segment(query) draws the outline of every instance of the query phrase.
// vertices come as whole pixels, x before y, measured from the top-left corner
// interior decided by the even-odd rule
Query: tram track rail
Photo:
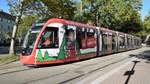
[[[0,75],[10,74],[14,73],[19,72],[30,70],[33,70],[33,68],[28,68],[30,69],[25,69],[12,71],[1,73]]]
[[[24,67],[22,66],[14,66],[10,67],[0,67],[0,70],[12,69],[13,68],[20,67]]]

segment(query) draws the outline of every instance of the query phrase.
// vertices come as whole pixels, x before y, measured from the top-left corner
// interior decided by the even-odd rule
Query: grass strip
[[[19,56],[15,55],[7,55],[5,56],[0,56],[0,64],[7,64],[12,62],[17,61],[19,60]]]

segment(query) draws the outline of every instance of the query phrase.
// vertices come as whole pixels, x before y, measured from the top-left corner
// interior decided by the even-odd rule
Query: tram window
[[[77,36],[76,34],[77,41],[77,45],[78,44],[80,49],[82,49],[86,48],[86,29],[82,28],[77,28],[77,33],[76,31]]]
[[[94,37],[95,31],[94,29],[88,29],[87,33],[87,37]]]
[[[113,49],[112,48],[112,35],[109,34],[107,37],[107,45],[109,50]]]
[[[136,45],[136,38],[134,38],[134,45]]]
[[[137,40],[137,44],[139,47],[140,43],[140,39]]]
[[[93,29],[87,29],[87,34],[86,43],[86,47],[89,48],[94,48],[96,45],[95,30]]]
[[[77,33],[76,31],[77,36],[76,34],[77,44],[80,45],[76,47],[79,47],[80,49],[93,48],[96,46],[95,30],[94,29],[90,29],[86,28],[88,29],[82,28],[77,28]]]
[[[130,39],[131,38],[127,37],[127,48],[131,47],[130,46]]]
[[[75,34],[74,30],[70,29],[68,30],[66,30],[66,36],[67,40],[66,47],[67,50],[74,50],[75,48]]]
[[[130,36],[129,41],[129,47],[133,46],[132,45],[132,38]]]
[[[135,41],[135,45],[137,45],[137,40],[136,37],[134,43]]]
[[[123,36],[119,36],[118,41],[119,39],[119,48],[125,48],[125,37]]]
[[[107,34],[104,34],[103,32],[102,36],[103,48],[104,51],[106,51],[108,46],[108,39],[107,41],[108,37],[107,39]]]
[[[131,42],[132,48],[134,45],[134,38],[132,37]]]
[[[40,41],[38,45],[38,48],[58,48],[59,46],[58,32],[58,28],[54,27],[47,27],[40,38]]]
[[[112,37],[112,50],[115,50],[116,48],[116,44],[117,38],[115,34],[113,34]]]

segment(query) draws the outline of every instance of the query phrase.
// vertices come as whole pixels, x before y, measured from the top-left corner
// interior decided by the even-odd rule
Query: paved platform
[[[149,75],[150,71],[150,50],[146,50],[148,51],[144,51],[143,53],[136,56],[138,59],[134,61],[133,61],[130,63],[125,67],[120,70],[116,73],[115,73],[111,76],[106,79],[99,84],[150,84],[150,73]]]

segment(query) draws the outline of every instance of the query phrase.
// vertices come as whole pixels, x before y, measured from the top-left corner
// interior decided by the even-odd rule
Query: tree
[[[88,20],[92,21],[95,25],[109,28],[111,29],[120,31],[128,33],[140,30],[141,24],[140,16],[139,12],[141,8],[141,0],[82,0],[77,3],[77,7],[78,11],[80,11],[79,8],[82,1],[82,11],[80,15],[79,12],[78,12],[76,16],[81,16],[82,14],[82,21],[86,23],[87,23]],[[79,20],[78,18],[77,20]]]
[[[150,10],[149,13],[144,19],[144,23],[143,26],[144,24],[144,29],[142,30],[144,30],[148,33],[150,33]]]
[[[16,16],[15,25],[14,25],[11,39],[11,43],[9,53],[10,55],[15,54],[15,42],[18,29],[19,24],[21,20],[22,16],[29,14],[29,13],[33,13],[33,11],[31,12],[32,8],[31,10],[32,7],[30,7],[34,5],[32,4],[36,4],[31,0],[7,0],[8,4],[10,7],[10,9],[9,10],[12,15]]]
[[[13,29],[12,38],[11,42],[10,51],[9,53],[11,54],[15,54],[15,46],[14,48],[15,44],[15,41],[18,29],[18,26],[26,25],[26,26],[23,28],[19,27],[20,28],[22,28],[18,30],[22,30],[23,30],[23,31],[27,29],[25,27],[27,27],[32,23],[38,18],[36,18],[33,16],[40,17],[40,18],[43,17],[45,18],[46,17],[48,18],[55,17],[59,18],[59,17],[67,19],[71,19],[72,21],[72,15],[74,15],[74,5],[73,1],[67,0],[54,0],[56,1],[52,0],[7,0],[8,2],[9,7],[10,5],[10,13],[15,16],[16,16],[16,19],[15,24]],[[31,21],[27,21],[27,19],[25,18],[32,19]],[[23,15],[23,19],[22,17]],[[27,25],[25,24],[29,24]],[[34,18],[31,18],[32,17]]]
[[[17,37],[21,37],[23,33],[24,35],[25,31],[26,33],[27,31],[37,19],[39,17],[35,15],[25,15],[27,16],[23,16],[18,26],[18,31],[20,32],[17,33]]]
[[[72,20],[73,17],[71,16],[74,15],[74,11],[75,9],[73,1],[69,0],[41,0],[41,1],[44,5],[45,7],[46,5],[47,11],[48,16],[47,14],[48,17],[52,17],[61,18],[68,19]]]
[[[91,4],[91,0],[81,0],[79,3],[78,1],[74,2],[75,4],[76,10],[73,12],[75,12],[74,17],[75,22],[76,21],[85,22],[91,21],[90,16],[91,18],[91,14],[92,15],[90,10]]]
[[[15,54],[15,45],[16,33],[18,29],[18,25],[21,19],[23,13],[23,9],[24,5],[25,5],[23,0],[13,1],[9,0],[8,2],[9,6],[13,7],[12,8],[12,12],[13,11],[17,12],[15,13],[16,15],[15,26],[14,24],[12,35],[10,49],[9,54],[11,55]]]
[[[146,15],[143,22],[143,26],[141,31],[138,33],[136,34],[138,35],[144,39],[146,38],[146,36],[150,34],[150,10],[147,16]]]
[[[19,30],[24,31],[28,29],[31,24],[36,20],[34,19],[39,19],[36,17],[40,17],[53,18],[51,17],[62,18],[77,21],[84,22],[82,23],[87,23],[89,22],[97,26],[106,27],[110,29],[111,29],[128,33],[136,33],[141,30],[142,26],[142,21],[141,21],[139,12],[142,6],[142,0],[7,0],[10,7],[10,11],[12,14],[16,16],[16,24],[14,27],[13,33],[12,36],[12,40],[10,50],[10,54],[13,53],[14,53],[14,46],[13,48],[15,41],[14,43],[16,36],[16,31],[18,30],[18,26],[19,26]],[[149,23],[147,22],[145,22],[145,25]],[[17,35],[21,35],[21,32],[20,34]],[[27,20],[30,19],[30,21]],[[20,17],[23,16],[22,18]]]

